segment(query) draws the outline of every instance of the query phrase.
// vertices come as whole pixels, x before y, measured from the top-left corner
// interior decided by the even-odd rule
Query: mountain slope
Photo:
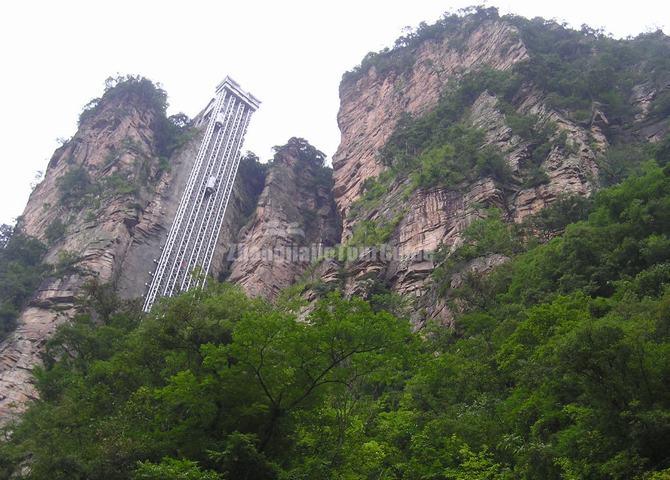
[[[35,188],[16,227],[18,232],[40,240],[48,245],[43,262],[56,266],[51,275],[45,278],[18,318],[16,330],[0,344],[0,419],[8,419],[35,395],[31,373],[48,338],[75,313],[77,300],[87,282],[112,283],[122,295],[132,298],[141,296],[176,208],[199,145],[199,126],[187,127],[181,117],[166,119],[166,94],[148,80],[137,76],[110,81],[103,96],[91,102],[82,113],[77,133],[55,152],[49,163],[44,180]],[[245,178],[243,172],[237,180],[226,223],[228,235],[221,235],[219,252],[224,252],[233,241],[258,196],[259,178]],[[220,262],[214,268],[215,275],[223,267]]]
[[[433,290],[430,276],[436,264],[427,256],[441,248],[452,249],[460,244],[465,228],[492,206],[501,210],[506,221],[521,223],[565,195],[589,196],[602,185],[620,180],[623,172],[639,163],[646,144],[660,141],[668,133],[670,87],[669,38],[659,32],[627,40],[614,40],[594,30],[575,31],[541,19],[529,20],[512,16],[500,17],[495,9],[476,8],[467,16],[448,15],[434,26],[422,25],[417,31],[398,40],[394,49],[368,55],[357,69],[344,76],[340,92],[342,104],[338,118],[343,140],[333,160],[335,198],[343,218],[343,243],[361,246],[384,244],[398,253],[394,258],[352,261],[331,265],[325,276],[345,268],[345,292],[366,295],[371,285],[381,285],[392,292],[419,297],[413,320],[418,326],[431,317],[449,323],[451,316]]]

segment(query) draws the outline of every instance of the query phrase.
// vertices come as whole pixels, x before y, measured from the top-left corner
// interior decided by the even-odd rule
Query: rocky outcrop
[[[248,294],[274,299],[281,290],[291,285],[315,259],[320,247],[335,245],[339,240],[339,222],[332,194],[331,170],[324,166],[325,156],[302,139],[293,138],[284,146],[279,148],[269,168],[263,191],[251,220],[239,236],[239,242],[230,269],[229,281],[241,285]]]
[[[528,57],[527,53],[515,27],[499,20],[488,20],[475,27],[465,38],[446,35],[442,40],[430,40],[422,43],[411,52],[412,64],[405,72],[394,69],[381,73],[374,66],[355,80],[343,81],[340,90],[341,107],[338,116],[338,122],[341,132],[341,143],[333,158],[336,202],[343,217],[345,236],[348,229],[346,214],[351,204],[360,195],[362,184],[367,178],[376,176],[384,169],[378,161],[378,153],[393,132],[402,114],[418,115],[434,107],[448,82],[468,70],[485,66],[505,71]]]
[[[538,125],[554,124],[556,130],[551,140],[564,135],[564,145],[554,144],[540,166],[547,179],[539,185],[528,188],[507,185],[506,199],[498,206],[508,213],[511,220],[519,222],[550,204],[560,196],[572,194],[584,196],[590,196],[597,186],[598,176],[598,168],[597,157],[606,151],[608,143],[598,123],[593,123],[587,127],[575,123],[559,112],[547,106],[546,99],[540,91],[530,87],[521,91],[517,99],[518,104],[517,113],[534,117]],[[532,141],[524,140],[513,133],[499,107],[499,99],[485,91],[472,105],[470,115],[472,125],[483,130],[486,134],[487,142],[506,154],[506,161],[514,175],[521,178],[525,169],[531,165],[530,150]]]
[[[56,151],[49,163],[45,178],[33,191],[18,225],[20,231],[51,244],[46,259],[50,264],[67,263],[67,268],[60,278],[48,279],[40,287],[29,307],[20,314],[17,328],[0,346],[0,420],[22,409],[27,399],[34,398],[35,394],[31,381],[31,368],[39,362],[40,351],[57,326],[72,316],[76,298],[86,280],[95,278],[102,282],[111,281],[120,258],[131,243],[131,233],[142,212],[141,202],[149,195],[149,188],[124,193],[103,189],[103,181],[113,177],[138,184],[140,174],[153,179],[159,174],[157,166],[152,160],[156,158],[154,125],[160,112],[140,104],[134,95],[127,95],[113,102],[101,101],[93,115],[86,118],[73,138]],[[49,225],[61,221],[67,228],[61,239],[48,238]],[[72,183],[64,184],[64,178],[72,178]]]
[[[602,129],[608,128],[608,120],[594,103],[591,122],[574,122],[566,113],[551,107],[546,94],[527,80],[521,84],[512,101],[503,103],[493,92],[483,91],[468,109],[464,121],[484,132],[487,143],[503,153],[513,178],[510,182],[487,176],[462,185],[415,190],[408,196],[408,178],[395,178],[384,197],[373,207],[353,213],[349,208],[362,195],[363,183],[367,178],[378,176],[385,168],[379,161],[379,151],[385,145],[402,115],[420,116],[434,108],[449,82],[469,71],[484,68],[505,71],[528,59],[530,55],[517,28],[503,18],[495,17],[471,25],[466,17],[458,30],[448,31],[437,39],[433,36],[411,47],[411,51],[390,51],[386,56],[405,55],[403,62],[381,70],[374,65],[343,82],[340,90],[341,107],[338,119],[343,139],[333,160],[335,200],[343,216],[343,241],[350,239],[357,222],[366,221],[381,225],[393,222],[393,230],[385,245],[394,255],[361,258],[330,266],[323,274],[332,276],[337,269],[345,269],[344,292],[349,295],[369,295],[372,284],[383,285],[393,292],[419,299],[413,320],[419,325],[428,317],[436,317],[448,325],[452,318],[442,301],[431,293],[431,274],[435,266],[431,255],[440,245],[452,250],[461,243],[463,230],[487,208],[497,207],[509,221],[521,222],[565,194],[589,196],[598,186],[598,157],[606,152],[609,145]],[[552,124],[551,147],[538,166],[533,154],[537,139],[522,138],[514,133],[506,118],[511,106],[516,116],[533,117],[538,130]],[[545,178],[530,184],[524,180],[532,168],[539,168]],[[651,95],[642,88],[640,96],[642,102]]]
[[[665,118],[651,115],[654,102],[662,95],[670,95],[670,77],[659,85],[649,81],[633,87],[630,102],[636,109],[635,123],[631,130],[635,131],[639,136],[651,142],[656,142],[662,140],[670,131],[670,118]],[[668,43],[670,49],[670,40]]]

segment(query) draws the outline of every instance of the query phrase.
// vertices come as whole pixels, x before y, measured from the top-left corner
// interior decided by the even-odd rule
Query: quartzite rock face
[[[454,249],[462,240],[462,232],[473,220],[482,216],[484,208],[495,207],[503,211],[509,221],[519,222],[553,202],[561,194],[589,195],[597,188],[598,168],[596,160],[609,146],[600,128],[608,120],[596,109],[589,125],[575,123],[562,113],[551,108],[545,94],[528,82],[521,87],[514,100],[516,114],[535,116],[537,125],[556,125],[552,141],[563,135],[563,146],[554,145],[540,166],[547,178],[535,186],[525,187],[520,180],[515,185],[502,185],[495,178],[485,177],[457,187],[420,189],[407,196],[408,179],[397,178],[379,204],[366,211],[350,215],[350,206],[360,197],[364,180],[378,175],[385,168],[379,161],[379,151],[388,140],[402,114],[422,115],[435,106],[449,81],[468,71],[480,68],[507,70],[530,57],[517,28],[501,19],[486,19],[470,30],[465,38],[447,33],[443,41],[427,40],[414,47],[412,64],[401,72],[389,68],[381,75],[374,66],[356,76],[356,81],[345,79],[340,89],[341,105],[338,119],[342,135],[341,143],[333,160],[335,200],[343,217],[343,240],[350,238],[356,223],[364,219],[381,225],[393,219],[395,227],[387,243],[396,255],[389,259],[363,259],[343,264],[330,264],[323,274],[332,278],[336,271],[344,269],[344,290],[347,295],[367,295],[366,286],[381,283],[394,292],[421,298],[418,304],[425,313],[413,319],[418,325],[431,315],[448,324],[452,319],[443,304],[431,295],[431,274],[435,266],[430,254],[440,246]],[[487,143],[495,146],[503,153],[513,177],[521,179],[531,166],[532,142],[515,135],[507,123],[504,111],[495,95],[485,90],[468,110],[465,121],[485,132]],[[637,102],[643,102],[651,94],[640,88]]]
[[[291,285],[313,261],[312,256],[320,246],[332,246],[338,242],[340,233],[339,222],[332,194],[331,170],[323,166],[324,156],[304,140],[293,138],[278,150],[269,168],[263,191],[260,196],[255,213],[245,229],[240,234],[239,243],[228,280],[241,286],[250,295],[274,299],[281,290]]]
[[[47,242],[47,227],[58,218],[67,226],[62,238],[50,244],[46,259],[50,263],[67,262],[58,278],[46,279],[18,320],[18,327],[0,346],[0,424],[24,409],[26,401],[36,396],[31,377],[31,368],[39,362],[42,348],[58,326],[72,317],[75,312],[75,302],[85,282],[95,279],[101,283],[114,282],[122,296],[133,299],[143,294],[161,244],[165,238],[198,149],[201,135],[196,134],[168,161],[168,168],[160,161],[156,143],[157,128],[156,120],[161,113],[131,94],[112,100],[102,99],[94,114],[87,116],[74,137],[55,152],[48,166],[44,180],[33,191],[18,226],[25,233]],[[236,183],[224,223],[225,233],[221,235],[218,262],[213,264],[213,275],[222,270],[221,251],[231,244],[255,204],[259,189],[258,179],[246,179],[242,173]],[[79,205],[64,201],[58,179],[73,171],[83,172],[96,192]]]
[[[386,143],[402,114],[420,114],[435,106],[449,80],[469,69],[487,66],[495,69],[506,70],[528,57],[527,53],[515,27],[498,20],[488,20],[478,26],[464,39],[458,39],[458,48],[452,47],[455,39],[448,36],[442,41],[427,41],[421,44],[412,55],[414,59],[413,66],[406,72],[391,71],[382,75],[373,66],[356,81],[344,81],[340,88],[341,107],[338,116],[338,122],[341,132],[341,143],[333,158],[335,199],[343,218],[345,237],[348,229],[346,214],[351,204],[360,195],[362,184],[367,178],[377,176],[383,169],[377,158],[378,152]]]
[[[95,199],[100,205],[67,206],[62,197],[65,192],[59,187],[59,179],[71,172],[83,172],[88,179],[83,182],[99,187],[105,179],[115,175],[137,183],[141,174],[151,178],[158,175],[157,166],[149,160],[156,157],[153,125],[159,112],[139,106],[132,95],[113,102],[102,102],[94,116],[89,116],[72,139],[56,151],[49,163],[44,180],[33,191],[18,225],[23,232],[47,243],[46,232],[49,225],[58,219],[67,226],[64,236],[51,244],[46,258],[49,263],[58,263],[60,256],[71,255],[74,263],[60,278],[45,280],[30,305],[20,314],[17,328],[0,346],[0,421],[23,409],[26,400],[36,396],[31,380],[31,367],[39,362],[40,351],[57,326],[72,316],[75,300],[86,279],[96,278],[102,282],[111,281],[120,258],[131,243],[131,231],[138,222],[142,207],[139,203],[149,192],[124,193],[106,192]]]

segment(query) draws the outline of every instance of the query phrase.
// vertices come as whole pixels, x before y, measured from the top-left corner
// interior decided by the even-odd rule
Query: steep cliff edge
[[[170,225],[199,145],[201,128],[197,118],[192,127],[185,126],[183,118],[169,119],[165,116],[166,94],[146,79],[128,78],[109,86],[102,98],[93,101],[82,114],[78,131],[70,140],[55,152],[49,163],[44,180],[33,191],[17,226],[18,230],[48,243],[47,262],[56,265],[54,276],[43,281],[27,308],[20,314],[15,331],[0,344],[0,421],[22,410],[26,401],[35,396],[30,369],[39,362],[40,350],[59,325],[70,318],[76,310],[76,300],[86,282],[113,283],[123,297],[136,298],[141,296]],[[226,234],[220,236],[220,253],[236,240],[237,234],[256,202],[263,176],[248,165],[251,160],[243,161],[225,221]],[[219,261],[213,263],[213,272],[216,276],[224,266],[219,253]]]
[[[397,123],[403,114],[420,115],[435,106],[450,79],[466,71],[487,66],[494,69],[507,70],[527,57],[527,51],[514,26],[496,19],[488,19],[480,23],[475,17],[462,20],[467,25],[439,37],[428,39],[415,45],[404,47],[382,55],[388,58],[388,62],[376,62],[367,67],[365,60],[359,71],[346,75],[340,87],[341,104],[338,121],[342,136],[341,143],[333,158],[336,202],[346,222],[346,214],[351,204],[360,195],[364,181],[381,173],[383,167],[378,159],[378,151],[382,149],[395,129]]]
[[[251,220],[239,235],[239,241],[230,269],[228,281],[241,285],[248,294],[274,299],[280,291],[295,282],[316,258],[319,247],[335,246],[339,241],[340,232],[339,221],[333,198],[331,170],[324,166],[325,155],[317,150],[303,139],[292,138],[285,146],[278,147],[273,160],[270,164],[263,191]]]
[[[661,140],[668,132],[670,70],[664,58],[670,51],[670,41],[661,32],[619,42],[587,27],[578,32],[542,19],[528,20],[512,16],[500,17],[495,9],[475,9],[465,16],[448,15],[435,25],[423,25],[415,32],[398,40],[395,48],[367,56],[356,70],[345,74],[340,88],[341,106],[338,119],[343,139],[333,159],[335,200],[343,219],[342,242],[363,248],[381,244],[394,254],[327,263],[320,272],[326,279],[344,278],[345,293],[365,296],[380,288],[417,298],[413,319],[418,325],[431,316],[449,323],[450,316],[432,290],[433,254],[438,248],[454,249],[461,243],[463,230],[489,208],[499,209],[507,221],[520,223],[565,195],[590,196],[612,169],[622,147]]]

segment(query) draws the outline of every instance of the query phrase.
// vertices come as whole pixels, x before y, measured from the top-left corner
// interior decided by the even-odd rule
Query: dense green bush
[[[463,231],[463,243],[454,250],[441,246],[436,253],[435,258],[437,266],[433,272],[433,277],[441,293],[445,294],[450,287],[452,274],[462,270],[471,260],[493,254],[502,254],[510,257],[522,251],[525,246],[522,230],[518,226],[503,219],[502,212],[497,209],[489,209],[483,212],[483,217],[476,219]]]
[[[60,201],[66,206],[73,208],[79,208],[85,204],[87,197],[95,193],[96,187],[93,183],[86,169],[81,166],[73,166],[55,181],[60,195]]]
[[[588,219],[568,225],[564,234],[542,245],[528,242],[523,229],[504,222],[499,211],[491,211],[467,231],[465,244],[448,261],[459,263],[490,253],[505,253],[512,259],[485,277],[470,276],[446,295],[457,304],[456,329],[428,328],[420,337],[410,334],[408,323],[380,310],[398,307],[382,288],[371,304],[330,295],[302,322],[291,310],[247,298],[234,287],[211,284],[209,289],[162,301],[148,317],[109,295],[109,289],[93,287],[90,305],[98,313],[80,315],[72,325],[62,327],[48,345],[44,367],[35,373],[42,400],[33,405],[0,446],[0,478],[57,479],[189,478],[326,479],[338,478],[427,479],[637,479],[662,478],[670,464],[670,303],[670,173],[650,163],[643,173],[596,195]],[[584,216],[586,207],[566,197],[556,211],[537,222],[549,230]],[[16,474],[29,457],[30,472]]]
[[[640,174],[645,160],[649,159],[653,154],[651,146],[637,143],[612,144],[607,150],[605,154],[598,159],[599,173],[601,183],[605,186],[616,185],[632,174]]]
[[[167,162],[171,155],[193,138],[196,132],[191,126],[190,121],[186,115],[182,113],[166,117],[164,112],[155,120],[154,129],[154,137],[157,151],[160,162]]]
[[[58,216],[49,224],[45,230],[45,235],[49,243],[51,244],[57,241],[62,238],[66,231],[66,226]]]
[[[50,267],[42,262],[47,249],[42,243],[35,239],[21,234],[15,233],[11,227],[4,225],[0,232],[0,340],[15,328],[18,315],[42,280],[50,271]]]

